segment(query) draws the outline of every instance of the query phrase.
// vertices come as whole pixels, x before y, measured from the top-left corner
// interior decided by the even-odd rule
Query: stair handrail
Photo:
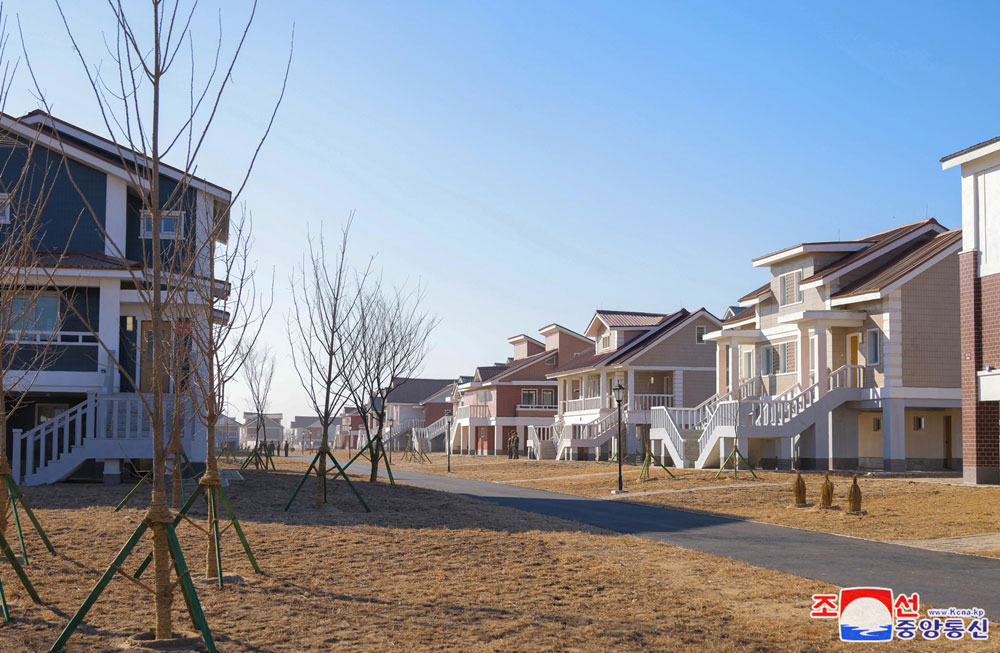
[[[25,476],[36,473],[35,458],[35,442],[39,444],[38,470],[61,457],[59,450],[59,434],[62,429],[62,454],[68,454],[74,446],[82,445],[86,439],[94,439],[96,431],[97,396],[91,392],[85,400],[26,431],[14,430],[13,447],[12,473],[17,484],[23,483]],[[75,424],[76,441],[71,437],[70,424]],[[86,427],[81,427],[81,419],[86,416]],[[25,451],[25,459],[23,464],[21,451]]]
[[[730,395],[728,393],[721,397],[717,394],[713,395],[706,399],[695,407],[671,407],[667,408],[674,422],[679,428],[688,429],[702,428],[710,416],[717,402],[724,399]]]
[[[654,407],[651,411],[650,416],[651,422],[650,431],[661,429],[665,431],[672,444],[674,445],[674,449],[681,458],[681,460],[676,460],[674,464],[680,464],[683,459],[684,451],[684,441],[680,432],[669,411],[664,407]]]
[[[748,426],[781,426],[800,414],[818,399],[818,383],[814,383],[807,388],[788,398],[784,395],[772,398],[764,398],[746,399],[741,402],[743,407],[740,411],[740,424]]]
[[[699,459],[711,441],[713,432],[717,427],[726,426],[735,426],[738,420],[740,400],[727,399],[717,402],[711,415],[707,421],[704,429],[698,440],[698,451]]]
[[[865,366],[858,364],[845,364],[833,371],[829,376],[828,389],[831,390],[845,388],[862,388],[865,384],[864,371],[865,373]]]

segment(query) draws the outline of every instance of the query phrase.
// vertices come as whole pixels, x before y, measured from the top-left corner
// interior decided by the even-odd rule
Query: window
[[[24,295],[13,297],[10,308],[13,321],[11,331],[19,333],[26,332],[39,332],[49,334],[53,333],[57,330],[59,323],[59,297],[55,295],[44,295],[33,297]]]
[[[184,211],[161,211],[160,230],[160,239],[176,239],[183,229]],[[141,230],[140,237],[146,239],[152,238],[152,216],[150,212],[144,210],[141,214]]]
[[[556,357],[554,356],[545,360],[544,364],[547,365],[552,366],[556,364]]]
[[[11,211],[11,207],[9,194],[5,193],[0,193],[0,224],[10,224]]]
[[[796,271],[779,276],[779,305],[783,306],[799,303],[803,301],[803,295],[800,286],[803,276],[802,270],[796,270]]]
[[[542,389],[541,394],[542,400],[541,405],[548,406],[555,406],[556,404],[554,394],[554,390],[550,389]]]
[[[881,418],[873,418],[872,427],[873,431],[877,432],[882,430],[882,422]]]
[[[521,405],[537,405],[537,391],[534,389],[522,389],[521,394]]]
[[[610,332],[601,335],[601,349],[609,349],[611,346],[611,337]]]
[[[817,365],[818,354],[817,347],[817,336],[814,335],[809,338],[809,347],[810,363],[809,372],[815,373]]]
[[[773,374],[791,373],[796,371],[796,342],[792,341],[764,348],[762,351],[763,357],[761,371],[762,374]]]
[[[866,365],[876,365],[880,364],[880,356],[881,352],[880,339],[880,333],[878,329],[869,329],[866,334],[867,342],[867,348]]]
[[[914,419],[914,430],[918,431],[924,429],[925,425],[925,418],[921,416],[916,416]]]
[[[695,334],[696,336],[696,344],[706,344],[704,339],[706,332],[706,326],[696,326]]]
[[[753,350],[748,350],[743,352],[743,378],[749,378],[753,377]]]

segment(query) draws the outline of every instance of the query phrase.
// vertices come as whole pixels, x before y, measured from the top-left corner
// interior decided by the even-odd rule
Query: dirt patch
[[[374,512],[365,513],[341,481],[330,488],[331,509],[313,510],[314,486],[309,482],[290,512],[281,511],[306,465],[301,460],[280,458],[278,472],[247,471],[228,491],[265,574],[254,574],[231,531],[225,536],[224,572],[243,579],[220,590],[197,583],[204,610],[222,651],[381,650],[673,650],[695,647],[701,650],[849,650],[837,641],[835,623],[808,619],[810,593],[833,590],[829,585],[570,522],[410,486],[391,487],[354,478]],[[140,519],[149,494],[144,489],[130,507],[116,514],[110,511],[127,490],[127,486],[61,485],[26,490],[60,555],[47,555],[36,536],[28,535],[31,557],[29,573],[46,605],[31,604],[6,565],[0,565],[15,621],[0,628],[3,651],[46,651]],[[116,577],[70,642],[67,651],[108,651],[151,625],[151,604],[141,588]],[[204,540],[186,523],[178,529],[187,559],[196,576],[204,571]],[[175,627],[187,628],[179,595],[174,604]],[[145,542],[126,568],[133,570],[149,547]],[[963,646],[934,641],[933,650],[954,650]]]

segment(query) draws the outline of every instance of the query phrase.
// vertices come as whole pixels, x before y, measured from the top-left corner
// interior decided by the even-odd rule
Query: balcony
[[[563,413],[582,411],[597,410],[601,409],[601,398],[597,396],[563,401]]]
[[[631,398],[630,410],[635,411],[648,411],[655,407],[673,407],[673,394],[633,394]]]
[[[521,411],[553,411],[557,410],[557,406],[553,404],[553,405],[524,404],[519,404],[516,406],[516,410]]]
[[[487,419],[491,417],[491,412],[488,405],[464,405],[456,408],[455,413],[455,420],[470,419]]]

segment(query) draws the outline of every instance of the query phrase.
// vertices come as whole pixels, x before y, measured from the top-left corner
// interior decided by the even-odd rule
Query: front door
[[[857,366],[859,361],[860,334],[851,334],[848,339],[848,360],[850,365]],[[862,370],[852,367],[850,379],[853,387],[860,387],[861,383],[860,374]]]
[[[140,341],[141,350],[140,355],[139,384],[140,392],[148,393],[153,391],[155,375],[157,371],[153,363],[153,323],[150,319],[141,322]],[[167,365],[162,365],[159,370],[161,391],[170,392],[170,371]],[[169,338],[170,330],[165,321],[161,327],[164,339]],[[165,351],[169,351],[169,344],[164,342]]]
[[[944,469],[952,469],[953,464],[952,457],[952,416],[944,416]]]

